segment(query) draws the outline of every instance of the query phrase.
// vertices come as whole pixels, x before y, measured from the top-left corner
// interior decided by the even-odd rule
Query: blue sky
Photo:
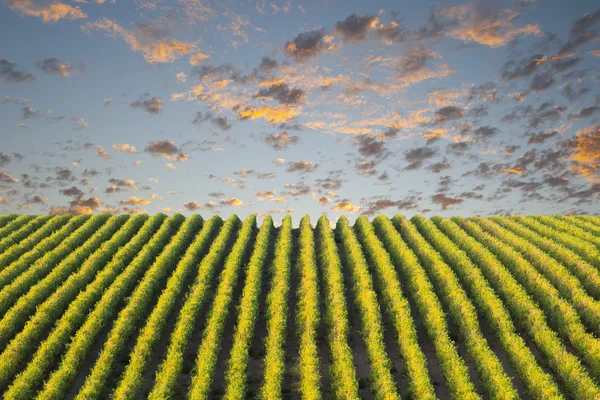
[[[591,1],[422,2],[372,1],[220,1],[190,0],[84,1],[0,0],[0,35],[4,38],[0,53],[0,213],[139,213],[264,214],[321,215],[395,214],[454,215],[600,213],[600,9]]]

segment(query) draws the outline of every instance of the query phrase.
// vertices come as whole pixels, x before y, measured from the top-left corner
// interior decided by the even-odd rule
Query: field
[[[306,216],[295,229],[288,215],[277,228],[268,216],[259,224],[253,215],[243,221],[233,214],[229,219],[156,215],[40,216],[0,215],[0,391],[5,399],[132,399],[359,398],[473,399],[477,398],[600,399],[600,217],[561,216],[441,218],[359,217],[353,225],[343,216],[333,226],[323,215],[314,226]]]

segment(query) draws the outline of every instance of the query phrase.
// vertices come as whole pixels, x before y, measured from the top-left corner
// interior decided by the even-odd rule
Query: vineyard
[[[132,216],[93,215],[89,216],[0,215],[0,391],[4,399],[293,399],[434,399],[600,399],[600,216],[534,216],[450,218],[360,217],[352,224],[343,216],[334,225],[324,216],[313,222],[306,215],[295,229],[289,215],[276,227],[269,216],[259,223],[253,215],[246,219],[156,214]]]

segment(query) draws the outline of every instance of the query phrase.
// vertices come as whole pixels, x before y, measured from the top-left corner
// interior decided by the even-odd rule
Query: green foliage
[[[391,372],[391,362],[387,356],[383,339],[383,328],[381,320],[381,313],[372,281],[361,247],[354,234],[347,219],[343,216],[337,221],[336,232],[341,239],[345,263],[349,269],[355,301],[358,306],[362,323],[361,332],[366,345],[370,363],[374,394],[378,399],[400,399]]]
[[[330,366],[330,379],[332,388],[337,398],[350,399],[359,398],[358,394],[359,386],[353,362],[352,351],[348,343],[348,314],[344,292],[344,283],[341,264],[333,234],[328,220],[324,214],[318,219],[317,228],[318,258],[321,270],[324,289],[325,315],[325,321],[328,328],[328,343],[332,360]]]
[[[246,371],[250,347],[254,334],[254,330],[259,311],[259,298],[261,290],[264,263],[270,246],[270,237],[273,230],[272,218],[268,215],[264,221],[257,237],[252,256],[246,270],[246,281],[242,292],[239,309],[239,314],[228,364],[228,369],[226,377],[226,386],[225,399],[245,399],[247,378]]]
[[[455,344],[450,337],[445,313],[431,283],[428,278],[417,257],[407,245],[389,220],[383,216],[378,216],[373,223],[377,233],[383,242],[400,274],[407,279],[407,287],[409,295],[414,303],[425,326],[429,339],[433,342],[450,394],[456,399],[475,399],[479,398],[470,379],[467,367],[464,361],[459,355]]]
[[[513,315],[520,327],[525,330],[536,344],[565,386],[573,397],[583,399],[595,398],[600,394],[600,390],[594,381],[586,372],[578,358],[569,353],[556,333],[548,325],[546,317],[539,307],[526,291],[524,286],[534,286],[538,281],[534,279],[526,280],[527,275],[523,274],[526,283],[522,286],[512,274],[521,275],[516,267],[524,266],[523,262],[518,262],[518,254],[484,231],[475,223],[461,218],[455,217],[451,219],[472,237],[466,236],[457,241],[477,263],[490,283],[500,296]],[[586,333],[581,331],[580,324],[576,324],[568,327],[576,328],[574,339],[595,340]],[[533,267],[527,269],[530,273],[535,274],[538,279],[544,280]],[[560,313],[564,310],[556,309],[552,318],[561,319]],[[546,301],[558,300],[550,297]],[[552,291],[552,286],[545,288]],[[568,304],[563,306],[568,310]],[[564,325],[561,330],[566,330]],[[570,317],[575,313],[571,312]]]
[[[183,367],[183,357],[198,316],[207,298],[213,277],[218,266],[225,257],[228,243],[234,237],[241,222],[237,216],[233,215],[226,221],[219,234],[211,246],[209,252],[202,260],[198,269],[198,275],[189,291],[185,302],[178,316],[175,328],[171,336],[166,358],[162,362],[156,375],[154,387],[149,395],[149,399],[155,400],[168,398],[172,396],[177,385],[177,379]]]
[[[201,254],[207,246],[214,232],[223,221],[218,217],[213,217],[205,224],[200,232],[189,246],[184,255],[180,260],[173,274],[169,277],[166,286],[139,336],[135,346],[130,354],[130,360],[118,386],[113,394],[113,398],[124,399],[131,399],[136,397],[143,383],[143,374],[150,362],[156,344],[160,338],[165,326],[169,314],[172,310],[178,297],[184,289],[183,285],[193,268],[199,261]]]
[[[531,397],[538,399],[555,399],[562,398],[560,391],[552,379],[537,363],[533,354],[525,342],[517,332],[509,313],[484,276],[481,270],[475,266],[469,257],[470,252],[463,251],[450,238],[461,244],[468,243],[470,238],[453,222],[436,216],[430,221],[420,217],[416,217],[412,220],[420,232],[443,257],[456,274],[471,297],[478,311],[483,315],[486,322],[494,333],[507,353],[510,361],[524,382]]]
[[[213,302],[196,360],[196,372],[192,379],[189,395],[189,399],[204,399],[208,397],[216,363],[222,340],[222,335],[233,297],[233,292],[237,284],[240,274],[240,270],[251,241],[256,224],[256,217],[252,214],[244,221],[237,239],[226,260],[220,276],[219,283]],[[271,221],[267,220],[260,232],[255,250],[250,261],[250,265],[263,261],[268,248],[266,239],[270,229]]]
[[[286,216],[281,225],[275,246],[276,252],[271,266],[271,274],[272,278],[269,293],[267,297],[267,308],[266,312],[267,324],[267,337],[265,342],[266,352],[264,364],[264,381],[259,395],[264,399],[280,399],[282,382],[285,369],[285,362],[284,346],[286,337],[288,306],[287,301],[289,290],[289,284],[292,244],[292,222],[290,216]]]
[[[157,215],[23,216],[0,214],[0,394],[3,399],[117,399],[222,398],[239,400],[247,398],[280,399],[298,394],[302,399],[340,398],[359,399],[368,389],[375,398],[432,399],[444,393],[431,382],[429,356],[436,359],[452,399],[477,399],[480,395],[470,377],[475,377],[484,398],[581,399],[600,398],[600,221],[600,217],[562,216],[439,218],[376,217],[372,223],[362,215],[352,226],[344,216],[337,221],[335,232],[324,215],[314,228],[306,215],[295,232],[289,215],[277,230],[268,215],[258,230],[255,215],[242,222],[235,214],[228,219]],[[365,354],[358,353],[349,344],[349,306],[356,307]],[[252,349],[261,312],[265,315],[264,351]],[[402,360],[401,382],[390,356],[391,345]],[[360,376],[355,361],[369,366],[370,376]],[[248,380],[249,368],[259,367],[260,377]],[[436,354],[427,354],[421,343],[429,341]],[[223,391],[213,387],[214,380],[224,378]],[[509,360],[510,370],[499,361],[501,353]],[[515,372],[523,391],[509,376]],[[384,329],[390,329],[389,342],[384,341]],[[467,361],[474,367],[470,376]],[[294,308],[289,298],[297,297]]]
[[[373,227],[366,217],[362,216],[356,220],[355,228],[368,260],[368,265],[372,268],[382,296],[385,308],[394,327],[401,355],[406,366],[410,380],[409,385],[410,397],[421,399],[435,399],[434,389],[427,370],[426,358],[419,346],[416,330],[408,301],[402,292],[398,275],[392,263],[390,256],[386,251],[383,245],[376,235]]]
[[[297,265],[300,278],[297,290],[298,303],[296,312],[297,334],[300,339],[299,349],[298,368],[300,380],[299,389],[303,399],[312,400],[317,400],[321,398],[321,380],[319,368],[319,360],[317,340],[317,332],[320,321],[318,276],[315,251],[314,235],[309,216],[305,215],[300,222],[299,251]]]
[[[42,381],[47,371],[51,367],[70,338],[71,334],[83,324],[88,311],[102,296],[106,289],[105,301],[101,303],[105,309],[96,309],[92,312],[98,317],[93,322],[100,320],[99,312],[110,315],[111,304],[119,299],[120,291],[127,290],[127,281],[130,289],[141,274],[148,260],[156,254],[160,248],[161,240],[167,239],[175,223],[164,223],[166,216],[161,213],[148,219],[134,237],[124,246],[120,248],[108,264],[95,276],[94,281],[86,286],[71,303],[56,323],[53,313],[55,307],[61,309],[62,296],[52,297],[47,300],[27,323],[25,327],[9,344],[7,348],[0,356],[0,377],[2,383],[12,380],[14,373],[41,338],[46,329],[55,324],[54,328],[46,340],[42,342],[26,369],[14,379],[10,388],[5,394],[5,398],[32,398],[35,389]],[[69,282],[68,287],[80,291],[80,281],[77,279]],[[148,241],[162,224],[162,227],[147,245]],[[97,258],[102,258],[99,253]]]

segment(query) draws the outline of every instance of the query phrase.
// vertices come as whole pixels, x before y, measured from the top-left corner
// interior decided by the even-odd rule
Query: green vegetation
[[[306,215],[295,229],[288,215],[278,227],[266,216],[258,229],[255,215],[241,221],[235,214],[228,219],[175,216],[24,216],[0,215],[0,392],[3,399],[177,399],[274,399],[293,398],[464,399],[587,399],[600,398],[600,220],[596,217],[572,216],[413,218],[377,216],[372,222],[362,215],[354,224],[342,216],[333,229],[324,215],[314,228]]]

